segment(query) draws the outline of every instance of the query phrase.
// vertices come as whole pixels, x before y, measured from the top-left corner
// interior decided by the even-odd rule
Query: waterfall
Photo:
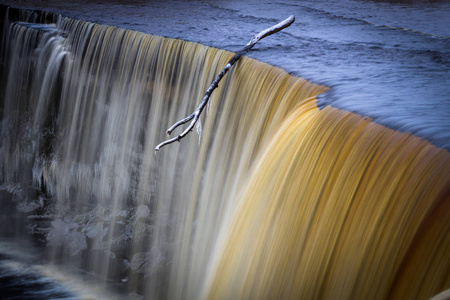
[[[388,299],[424,299],[449,286],[449,265],[450,226],[449,152],[439,149],[418,138],[388,129],[354,114],[329,107],[319,110],[311,99],[305,102],[290,115],[260,157],[246,184],[236,213],[224,230],[211,271],[208,296],[213,299]]]
[[[59,264],[72,264],[125,287],[130,294],[152,299],[244,298],[257,299],[293,298],[298,299],[341,298],[430,297],[450,286],[450,233],[450,154],[414,136],[389,129],[353,113],[329,107],[318,109],[315,97],[328,88],[290,75],[280,69],[244,56],[224,78],[211,98],[211,106],[202,118],[201,130],[155,153],[154,147],[164,139],[168,127],[194,110],[213,79],[234,53],[197,44],[64,17],[56,14],[7,8],[3,22],[1,60],[1,101],[0,188],[12,196],[7,199],[19,209],[31,233],[45,242],[49,260]]]

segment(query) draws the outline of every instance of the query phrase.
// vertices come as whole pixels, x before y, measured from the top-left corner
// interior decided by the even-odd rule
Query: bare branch
[[[216,77],[210,86],[207,90],[200,104],[196,110],[190,115],[184,119],[180,120],[173,125],[167,130],[167,134],[169,135],[179,126],[191,121],[190,125],[180,134],[176,137],[165,141],[159,144],[155,149],[155,151],[159,151],[162,147],[180,140],[186,136],[194,127],[200,117],[203,110],[207,104],[210,98],[211,94],[218,86],[219,82],[223,77],[239,59],[243,55],[247,52],[251,50],[256,43],[263,38],[280,31],[285,28],[291,25],[295,21],[295,17],[293,15],[288,18],[273,26],[267,29],[262,31],[253,37],[246,45],[243,49],[235,53],[235,55],[230,59],[226,65],[222,70]]]

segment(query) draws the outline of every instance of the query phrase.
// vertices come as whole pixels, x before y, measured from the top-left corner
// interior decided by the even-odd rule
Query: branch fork
[[[206,91],[204,96],[200,104],[192,114],[185,118],[180,120],[171,126],[166,132],[169,136],[177,127],[190,122],[189,126],[179,135],[171,139],[165,141],[156,146],[155,151],[159,151],[162,147],[181,140],[183,138],[191,131],[192,131],[195,125],[198,121],[203,110],[209,101],[212,93],[218,86],[219,82],[223,77],[239,59],[243,55],[251,50],[258,41],[283,29],[291,25],[295,21],[295,17],[293,15],[279,23],[255,35],[246,45],[243,49],[235,53],[235,54],[228,62],[222,70],[216,77],[210,86]]]

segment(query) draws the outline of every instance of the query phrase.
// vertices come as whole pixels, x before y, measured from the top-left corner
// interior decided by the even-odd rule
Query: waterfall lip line
[[[399,121],[386,120],[386,118],[383,114],[377,115],[373,112],[369,112],[360,107],[356,108],[345,103],[341,103],[342,95],[330,98],[330,93],[335,93],[332,91],[339,91],[333,87],[342,85],[342,83],[334,84],[325,79],[321,80],[312,76],[308,76],[307,74],[302,74],[297,71],[289,72],[295,76],[300,76],[316,83],[330,87],[331,91],[322,93],[321,98],[324,99],[321,106],[331,105],[331,106],[347,110],[356,113],[373,117],[375,122],[386,126],[390,128],[404,132],[409,132],[426,139],[438,146],[448,150],[449,148],[445,142],[439,142],[439,139],[444,139],[439,135],[433,135],[433,132],[429,134],[427,133],[422,133],[422,128],[414,128],[406,127]],[[51,27],[53,23],[39,23],[17,22],[20,24],[26,26],[30,26],[30,24],[43,25],[43,29],[47,29],[46,25]],[[2,6],[31,11],[35,11],[30,8],[19,8],[2,4],[0,4]],[[261,60],[278,67],[285,68],[281,65],[275,64],[262,58]],[[372,24],[378,27],[382,27],[385,25],[380,25],[376,23],[365,22],[368,24]],[[62,12],[53,12],[55,15],[62,16]],[[431,33],[430,36],[439,38],[444,36],[439,36]],[[62,37],[66,37],[64,32],[59,33]],[[415,32],[427,34],[423,32],[415,30],[410,30]],[[291,32],[285,32],[282,34],[291,35]],[[315,38],[307,38],[304,40],[312,40]],[[93,21],[83,21],[94,24]],[[69,18],[80,20],[78,17]],[[40,10],[43,12],[52,12],[45,10]],[[402,29],[402,27],[397,28],[391,28],[394,29]],[[165,37],[171,39],[175,39],[172,37]],[[190,40],[192,42],[197,42],[194,40]],[[187,41],[190,39],[182,39]],[[255,49],[256,52],[259,49]]]
[[[13,22],[17,25],[26,27],[38,30],[47,31],[56,31],[58,30],[56,24],[54,23],[45,23],[47,24],[40,23],[22,22]]]

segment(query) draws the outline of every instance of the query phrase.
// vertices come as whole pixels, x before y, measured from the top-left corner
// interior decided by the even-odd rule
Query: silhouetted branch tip
[[[218,86],[219,82],[223,77],[239,59],[244,53],[249,52],[258,41],[291,25],[295,21],[295,17],[293,15],[279,23],[255,35],[246,45],[243,49],[235,53],[235,54],[228,62],[222,70],[216,77],[206,92],[200,104],[192,114],[172,125],[166,132],[169,135],[178,127],[191,121],[188,127],[180,134],[176,137],[165,141],[156,146],[155,151],[159,151],[163,147],[176,141],[180,142],[193,128],[199,119],[203,110],[209,101],[211,94]]]

